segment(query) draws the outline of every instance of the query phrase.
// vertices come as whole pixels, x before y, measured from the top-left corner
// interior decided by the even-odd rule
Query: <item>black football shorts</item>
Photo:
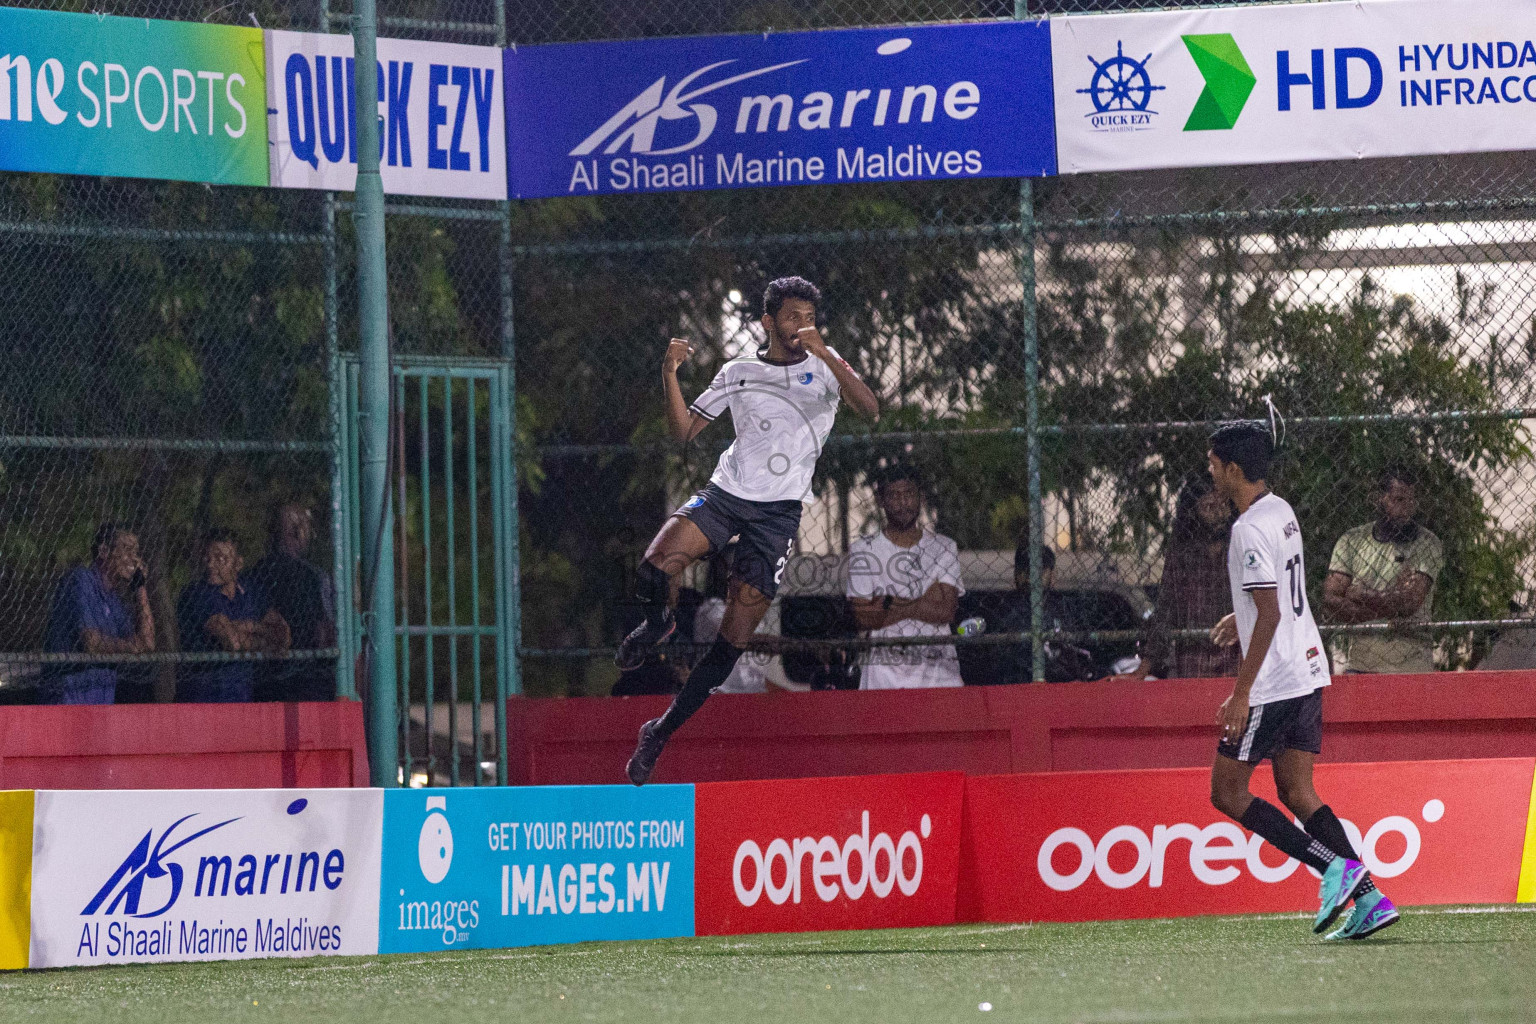
[[[1309,694],[1255,706],[1250,709],[1247,726],[1236,742],[1219,741],[1217,750],[1222,756],[1255,765],[1287,748],[1317,754],[1321,752],[1322,730],[1322,687]]]
[[[770,599],[775,595],[798,532],[802,509],[801,502],[792,500],[761,502],[740,498],[711,483],[672,513],[687,518],[704,533],[710,544],[709,556],[715,555],[727,545],[733,536],[740,536],[730,575],[748,584]]]

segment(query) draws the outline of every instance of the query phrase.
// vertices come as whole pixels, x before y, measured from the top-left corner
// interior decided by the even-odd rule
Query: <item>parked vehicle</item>
[[[1094,552],[1058,552],[1054,592],[1050,603],[1051,627],[1077,632],[1138,631],[1152,611],[1155,589],[1122,574],[1119,559]],[[780,594],[769,614],[783,636],[834,641],[859,635],[846,596],[846,559],[839,555],[801,555],[788,561]],[[1013,551],[973,550],[960,552],[961,574],[967,591],[960,600],[954,624],[980,616],[992,632],[1010,620],[1027,629],[1027,615],[1020,614],[1028,596],[1013,589]],[[858,662],[844,652],[830,649],[827,654],[795,652],[768,671],[772,680],[778,673],[793,688],[857,688]],[[993,645],[960,644],[961,675],[968,686],[1029,681],[1029,651]],[[1107,675],[1117,660],[1136,654],[1135,638],[1115,640],[1088,639],[1071,643],[1085,655],[1059,658],[1059,664],[1079,668],[1066,677]]]

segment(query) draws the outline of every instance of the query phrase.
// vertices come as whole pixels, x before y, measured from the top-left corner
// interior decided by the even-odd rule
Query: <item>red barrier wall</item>
[[[698,935],[929,926],[955,922],[965,776],[952,772],[879,777],[701,784],[695,788],[695,922]]]
[[[695,782],[957,770],[976,775],[1047,771],[1208,766],[1215,750],[1215,711],[1230,692],[1230,680],[1205,679],[1134,683],[1110,681],[933,690],[716,695],[668,746],[653,781]],[[1325,761],[1374,761],[1536,756],[1536,672],[1472,672],[1398,676],[1336,677],[1325,702]],[[514,784],[619,784],[640,723],[666,709],[666,697],[511,700],[508,713],[510,777]]]
[[[1226,818],[1209,804],[1209,770],[1197,769],[1034,774],[966,779],[957,916],[958,921],[1069,921],[1308,910],[1317,908],[1317,877]],[[1511,902],[1516,899],[1535,759],[1525,758],[1321,765],[1316,774],[1318,790],[1341,818],[1348,835],[1383,890],[1401,905]],[[1278,803],[1267,765],[1254,775],[1255,792]]]
[[[362,787],[369,785],[362,705],[349,700],[330,703],[0,707],[0,789],[152,789]]]

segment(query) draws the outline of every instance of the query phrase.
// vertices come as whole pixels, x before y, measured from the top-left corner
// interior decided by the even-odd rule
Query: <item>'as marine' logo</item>
[[[694,101],[703,96],[731,85],[806,62],[801,60],[777,64],[695,85],[702,77],[735,61],[727,60],[709,64],[681,78],[668,90],[665,75],[655,81],[570,152],[569,156],[580,157],[595,153],[602,147],[603,154],[615,154],[627,148],[629,152],[656,155],[676,154],[694,149],[709,139],[718,121],[718,112],[713,105]],[[655,149],[657,131],[662,121],[687,123],[693,121],[694,133],[692,139],[664,148]]]

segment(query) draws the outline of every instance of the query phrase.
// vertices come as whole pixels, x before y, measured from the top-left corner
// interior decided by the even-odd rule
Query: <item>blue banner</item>
[[[694,928],[694,793],[691,784],[639,788],[624,786],[404,790],[385,792],[379,939],[379,952],[431,951],[452,948],[490,948],[600,940],[691,936]]]
[[[509,195],[516,198],[879,181],[1050,175],[1056,171],[1049,23],[1036,21],[566,44],[515,48],[505,53]]]

